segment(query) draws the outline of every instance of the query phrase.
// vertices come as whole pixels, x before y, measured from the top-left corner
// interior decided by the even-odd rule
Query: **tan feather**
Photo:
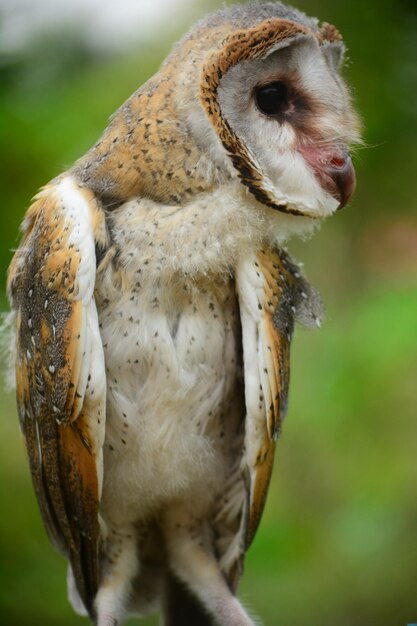
[[[320,313],[316,294],[301,275],[298,267],[283,250],[260,250],[250,261],[246,261],[238,270],[237,283],[241,310],[247,411],[244,462],[249,473],[248,512],[245,534],[246,547],[250,544],[257,530],[264,507],[272,470],[277,436],[287,409],[290,365],[290,344],[296,319],[307,324],[314,324]]]
[[[21,424],[28,452],[33,482],[47,532],[57,549],[69,558],[80,595],[91,617],[94,613],[93,602],[99,583],[98,571],[100,474],[97,453],[102,444],[104,421],[101,429],[96,425],[105,402],[105,393],[98,393],[95,400],[84,400],[90,377],[90,365],[94,355],[99,359],[101,350],[88,328],[89,315],[95,310],[92,295],[94,280],[95,258],[82,260],[84,255],[94,255],[94,227],[102,235],[99,210],[91,194],[72,182],[52,184],[42,191],[28,212],[24,238],[11,267],[9,275],[9,292],[16,315],[16,331],[17,351],[16,376],[18,404]],[[78,207],[71,206],[72,199]]]

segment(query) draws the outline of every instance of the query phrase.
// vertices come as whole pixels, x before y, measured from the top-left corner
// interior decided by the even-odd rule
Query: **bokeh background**
[[[357,194],[350,207],[327,222],[311,241],[290,245],[326,302],[327,320],[321,332],[298,331],[293,351],[290,410],[278,448],[274,476],[261,529],[248,556],[241,596],[267,626],[402,626],[417,622],[417,63],[417,14],[414,0],[299,0],[298,7],[340,27],[350,51],[345,72],[363,119],[366,146],[357,151],[355,159],[359,182]],[[99,0],[0,0],[0,244],[1,310],[7,308],[4,292],[5,275],[24,211],[36,189],[74,161],[98,138],[110,115],[159,65],[175,40],[198,17],[222,4],[219,0],[122,0],[103,2]],[[0,392],[0,623],[9,626],[73,626],[87,623],[73,614],[66,600],[65,563],[51,548],[43,531],[20,438],[13,393]],[[153,618],[143,624],[157,624]]]

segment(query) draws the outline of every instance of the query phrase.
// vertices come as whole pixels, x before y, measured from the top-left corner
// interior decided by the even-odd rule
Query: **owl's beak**
[[[339,209],[344,208],[351,198],[356,188],[356,175],[350,154],[347,153],[343,155],[335,155],[327,161],[323,169],[323,174],[322,185],[328,192],[340,202]]]
[[[350,154],[344,146],[323,149],[312,146],[300,146],[299,150],[312,170],[321,187],[339,202],[339,209],[344,207],[350,200],[356,188],[356,175]]]

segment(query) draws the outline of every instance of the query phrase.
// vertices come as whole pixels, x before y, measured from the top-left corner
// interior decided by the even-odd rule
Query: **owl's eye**
[[[255,97],[258,108],[264,114],[268,116],[274,116],[282,114],[288,110],[289,102],[289,92],[287,84],[282,81],[276,81],[271,83],[259,86],[255,90]]]

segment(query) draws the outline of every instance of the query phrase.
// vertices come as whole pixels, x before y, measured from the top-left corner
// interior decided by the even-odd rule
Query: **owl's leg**
[[[184,583],[199,601],[206,612],[210,615],[217,626],[254,626],[254,622],[250,618],[236,597],[232,594],[222,573],[215,557],[210,548],[209,541],[205,540],[202,526],[196,526],[196,521],[189,513],[177,511],[166,515],[164,527],[170,567],[177,578]]]
[[[96,622],[97,626],[120,626],[126,614],[126,608],[131,590],[132,582],[138,571],[137,541],[136,532],[133,526],[115,527],[109,526],[108,534],[104,544],[101,581],[100,588],[96,596],[95,605],[97,618]]]

